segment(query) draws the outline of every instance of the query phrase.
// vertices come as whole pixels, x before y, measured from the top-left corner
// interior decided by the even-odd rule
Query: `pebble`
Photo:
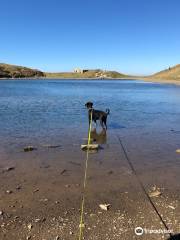
[[[13,192],[10,190],[6,190],[7,195],[8,194],[11,194]]]
[[[14,167],[6,167],[4,170],[4,172],[8,172],[14,170],[16,168]]]
[[[92,213],[91,212],[90,217],[95,217],[97,215]]]
[[[21,188],[21,186],[17,186],[16,189],[16,190],[20,190]]]
[[[109,210],[110,206],[110,204],[99,204],[99,206],[101,209],[106,211]]]
[[[43,219],[38,218],[36,220],[35,218],[35,223],[44,222],[46,221],[46,218],[41,218]]]
[[[168,205],[168,207],[174,210],[175,210],[175,207],[170,205]]]
[[[37,218],[36,220],[35,218],[35,223],[37,223],[41,221],[41,219]]]
[[[30,231],[33,227],[33,225],[32,224],[28,224],[28,228]]]
[[[35,193],[39,191],[39,189],[35,189],[34,191],[33,189],[33,193]]]
[[[40,199],[41,202],[47,202],[49,200],[46,198],[44,199]]]
[[[3,215],[3,211],[1,209],[0,211],[0,216],[2,216]]]
[[[59,240],[60,238],[61,237],[57,236],[56,235],[55,240]]]

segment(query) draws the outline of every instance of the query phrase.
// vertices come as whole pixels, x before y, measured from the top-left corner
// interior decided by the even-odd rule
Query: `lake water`
[[[88,124],[87,115],[87,111],[83,105],[88,101],[94,102],[94,108],[104,110],[109,107],[111,113],[108,117],[108,128],[109,132],[114,132],[126,130],[127,131],[141,131],[158,132],[174,130],[178,133],[180,120],[180,87],[174,85],[151,83],[129,80],[33,80],[0,80],[0,138],[1,142],[0,146],[1,150],[8,151],[15,151],[18,146],[33,145],[44,143],[60,144],[74,143],[81,142],[81,140],[87,133]]]

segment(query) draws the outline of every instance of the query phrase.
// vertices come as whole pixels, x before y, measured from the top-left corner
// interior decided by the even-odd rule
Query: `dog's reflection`
[[[91,138],[98,144],[106,144],[107,140],[107,136],[106,131],[104,128],[101,132],[98,133],[95,127],[93,130],[92,128],[91,134]]]

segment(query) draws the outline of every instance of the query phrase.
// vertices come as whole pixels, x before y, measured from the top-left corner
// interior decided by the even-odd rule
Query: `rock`
[[[2,228],[5,227],[5,223],[4,223],[0,225]]]
[[[11,171],[15,169],[15,167],[11,166],[13,167],[6,167],[3,171],[3,172],[7,172]]]
[[[39,191],[39,189],[35,189],[34,191],[33,189],[33,193],[35,193]]]
[[[41,221],[41,219],[37,218],[36,220],[35,218],[35,223],[37,223]]]
[[[111,205],[109,204],[99,204],[99,206],[101,209],[106,211],[109,210],[109,209]]]
[[[40,202],[48,202],[50,200],[46,198],[43,199],[40,199]]]
[[[57,236],[56,235],[55,240],[59,240],[60,238],[61,237]]]
[[[37,150],[37,148],[35,148],[32,146],[26,146],[28,147],[24,147],[24,152],[29,152],[30,151]]]
[[[148,195],[150,196],[148,197],[157,197],[161,195],[162,194],[160,190],[160,189],[155,186],[153,186],[151,191],[150,191]]]
[[[16,190],[20,190],[21,188],[21,186],[17,186],[16,189]]]
[[[70,235],[73,235],[73,233],[74,232],[70,231]]]
[[[50,145],[46,144],[48,145],[44,144],[46,145],[42,145],[43,147],[50,148],[58,148],[62,146],[60,145]]]
[[[62,170],[60,174],[62,175],[66,172],[68,171],[65,169],[63,170]]]
[[[0,216],[2,216],[4,214],[2,210],[0,210]]]
[[[44,222],[46,221],[46,218],[37,218],[36,220],[35,218],[35,223]]]
[[[11,194],[13,192],[10,190],[6,190],[7,195],[8,194]]]
[[[175,210],[175,207],[170,205],[168,205],[168,207],[174,210]]]
[[[31,236],[27,236],[26,239],[26,240],[30,240],[31,238]]]
[[[82,144],[81,147],[81,148],[83,151],[92,150],[98,150],[99,149],[99,145],[97,144],[88,144],[90,145],[86,144]]]
[[[34,226],[30,223],[31,224],[27,224],[29,225],[27,226],[30,231],[33,227]]]

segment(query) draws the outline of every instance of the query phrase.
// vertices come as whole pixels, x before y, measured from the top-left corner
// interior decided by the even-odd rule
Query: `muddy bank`
[[[62,147],[52,149],[44,147],[31,152],[20,152],[6,157],[6,161],[2,156],[0,163],[0,184],[1,188],[0,201],[1,214],[0,219],[0,225],[1,229],[0,233],[1,239],[8,240],[13,239],[17,240],[24,239],[77,239],[79,230],[80,207],[81,203],[84,166],[86,154],[80,150],[80,145],[75,145],[66,148]],[[135,176],[127,162],[122,149],[117,140],[115,132],[109,131],[107,140],[103,145],[103,149],[96,154],[90,154],[88,170],[88,180],[85,204],[85,220],[84,239],[137,239],[133,229],[138,226],[148,229],[164,229],[162,223],[144,194]],[[161,187],[162,195],[152,198],[152,200],[168,226],[174,233],[178,233],[180,229],[179,209],[179,174],[180,166],[178,156],[173,152],[168,154],[163,152],[164,146],[167,142],[163,141],[157,147],[152,141],[148,143],[148,148],[144,140],[149,140],[147,136],[141,141],[136,139],[136,135],[127,136],[122,136],[123,142],[127,149],[128,154],[132,161],[147,191],[154,185]],[[167,239],[169,234],[144,234],[141,239]],[[110,204],[110,209],[104,212],[98,205],[102,203],[106,203]],[[142,153],[136,149],[144,144]],[[157,162],[157,154],[162,155]]]

